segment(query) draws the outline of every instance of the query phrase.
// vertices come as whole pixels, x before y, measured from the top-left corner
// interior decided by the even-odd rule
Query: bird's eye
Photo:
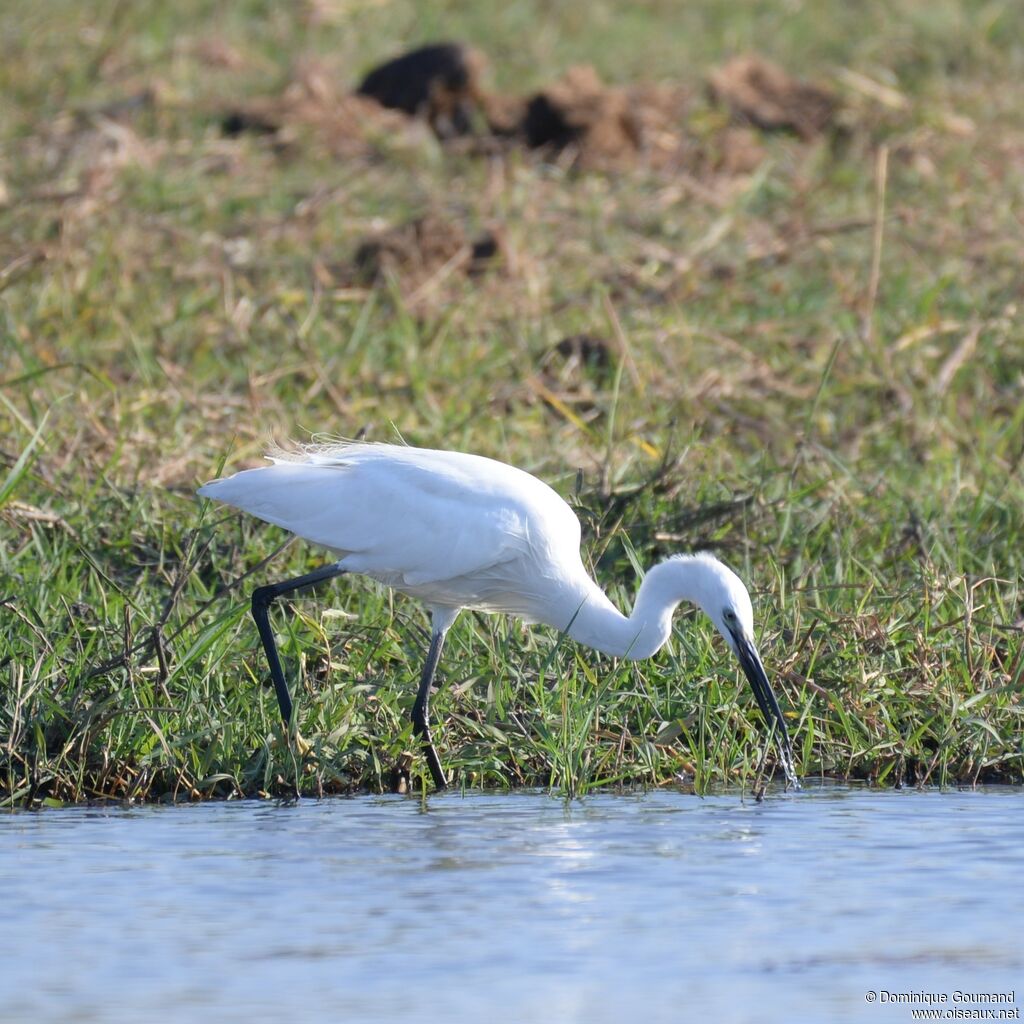
[[[730,609],[724,609],[723,616],[726,622],[732,622],[736,621],[736,616],[735,612]]]

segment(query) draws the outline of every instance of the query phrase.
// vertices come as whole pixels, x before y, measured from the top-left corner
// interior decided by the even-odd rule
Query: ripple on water
[[[760,804],[732,795],[599,795],[568,804],[540,793],[433,797],[426,811],[415,799],[365,797],[281,806],[256,802],[123,810],[76,809],[9,816],[0,820],[0,1021],[192,1021],[198,1011],[222,1020],[443,1020],[678,1021],[702,1014],[721,1021],[909,1019],[906,1006],[864,1008],[866,990],[995,991],[1012,988],[1024,965],[1018,940],[1024,920],[1021,878],[1024,796],[1019,788],[921,794],[812,786],[799,793],[775,794]]]

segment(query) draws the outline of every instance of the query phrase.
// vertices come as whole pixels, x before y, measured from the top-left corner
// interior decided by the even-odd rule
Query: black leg
[[[347,572],[337,563],[333,563],[299,577],[258,588],[252,593],[252,614],[261,638],[276,691],[282,718],[286,726],[291,725],[292,705],[269,619],[269,609],[274,600],[283,595],[308,588]]]
[[[421,677],[417,696],[411,715],[414,735],[422,738],[423,748],[435,786],[439,791],[447,788],[446,778],[437,753],[432,743],[429,728],[429,694],[446,635],[446,629],[433,633],[425,665]]]

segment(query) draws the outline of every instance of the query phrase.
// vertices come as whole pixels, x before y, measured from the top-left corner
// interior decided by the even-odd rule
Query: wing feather
[[[273,451],[271,464],[206,484],[198,493],[238,508],[340,554],[351,569],[399,586],[415,587],[482,573],[529,553],[539,515],[557,514],[570,529],[575,525],[575,548],[578,553],[579,525],[573,513],[550,488],[523,471],[478,456],[363,443],[344,443],[330,446],[310,446],[295,452]]]

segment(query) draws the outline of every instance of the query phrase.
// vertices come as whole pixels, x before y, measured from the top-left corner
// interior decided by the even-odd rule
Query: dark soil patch
[[[607,372],[611,365],[611,346],[606,339],[587,333],[581,333],[567,336],[558,342],[552,351],[568,365],[591,368],[601,373]]]
[[[383,106],[426,119],[439,137],[444,138],[472,133],[481,107],[481,78],[487,62],[480,52],[458,43],[442,43],[425,46],[405,53],[371,70],[356,89],[357,94],[374,99]]]
[[[221,120],[221,130],[224,135],[233,138],[246,134],[263,135],[271,135],[277,132],[281,126],[281,119],[273,116],[268,112],[250,108],[236,108],[226,111]]]
[[[564,409],[572,410],[572,414],[591,421],[602,416],[595,395],[595,389],[606,386],[614,369],[613,351],[610,343],[604,338],[588,333],[581,333],[565,337],[538,359],[539,374],[535,377],[530,401],[541,400],[548,409],[559,415],[564,415]]]

